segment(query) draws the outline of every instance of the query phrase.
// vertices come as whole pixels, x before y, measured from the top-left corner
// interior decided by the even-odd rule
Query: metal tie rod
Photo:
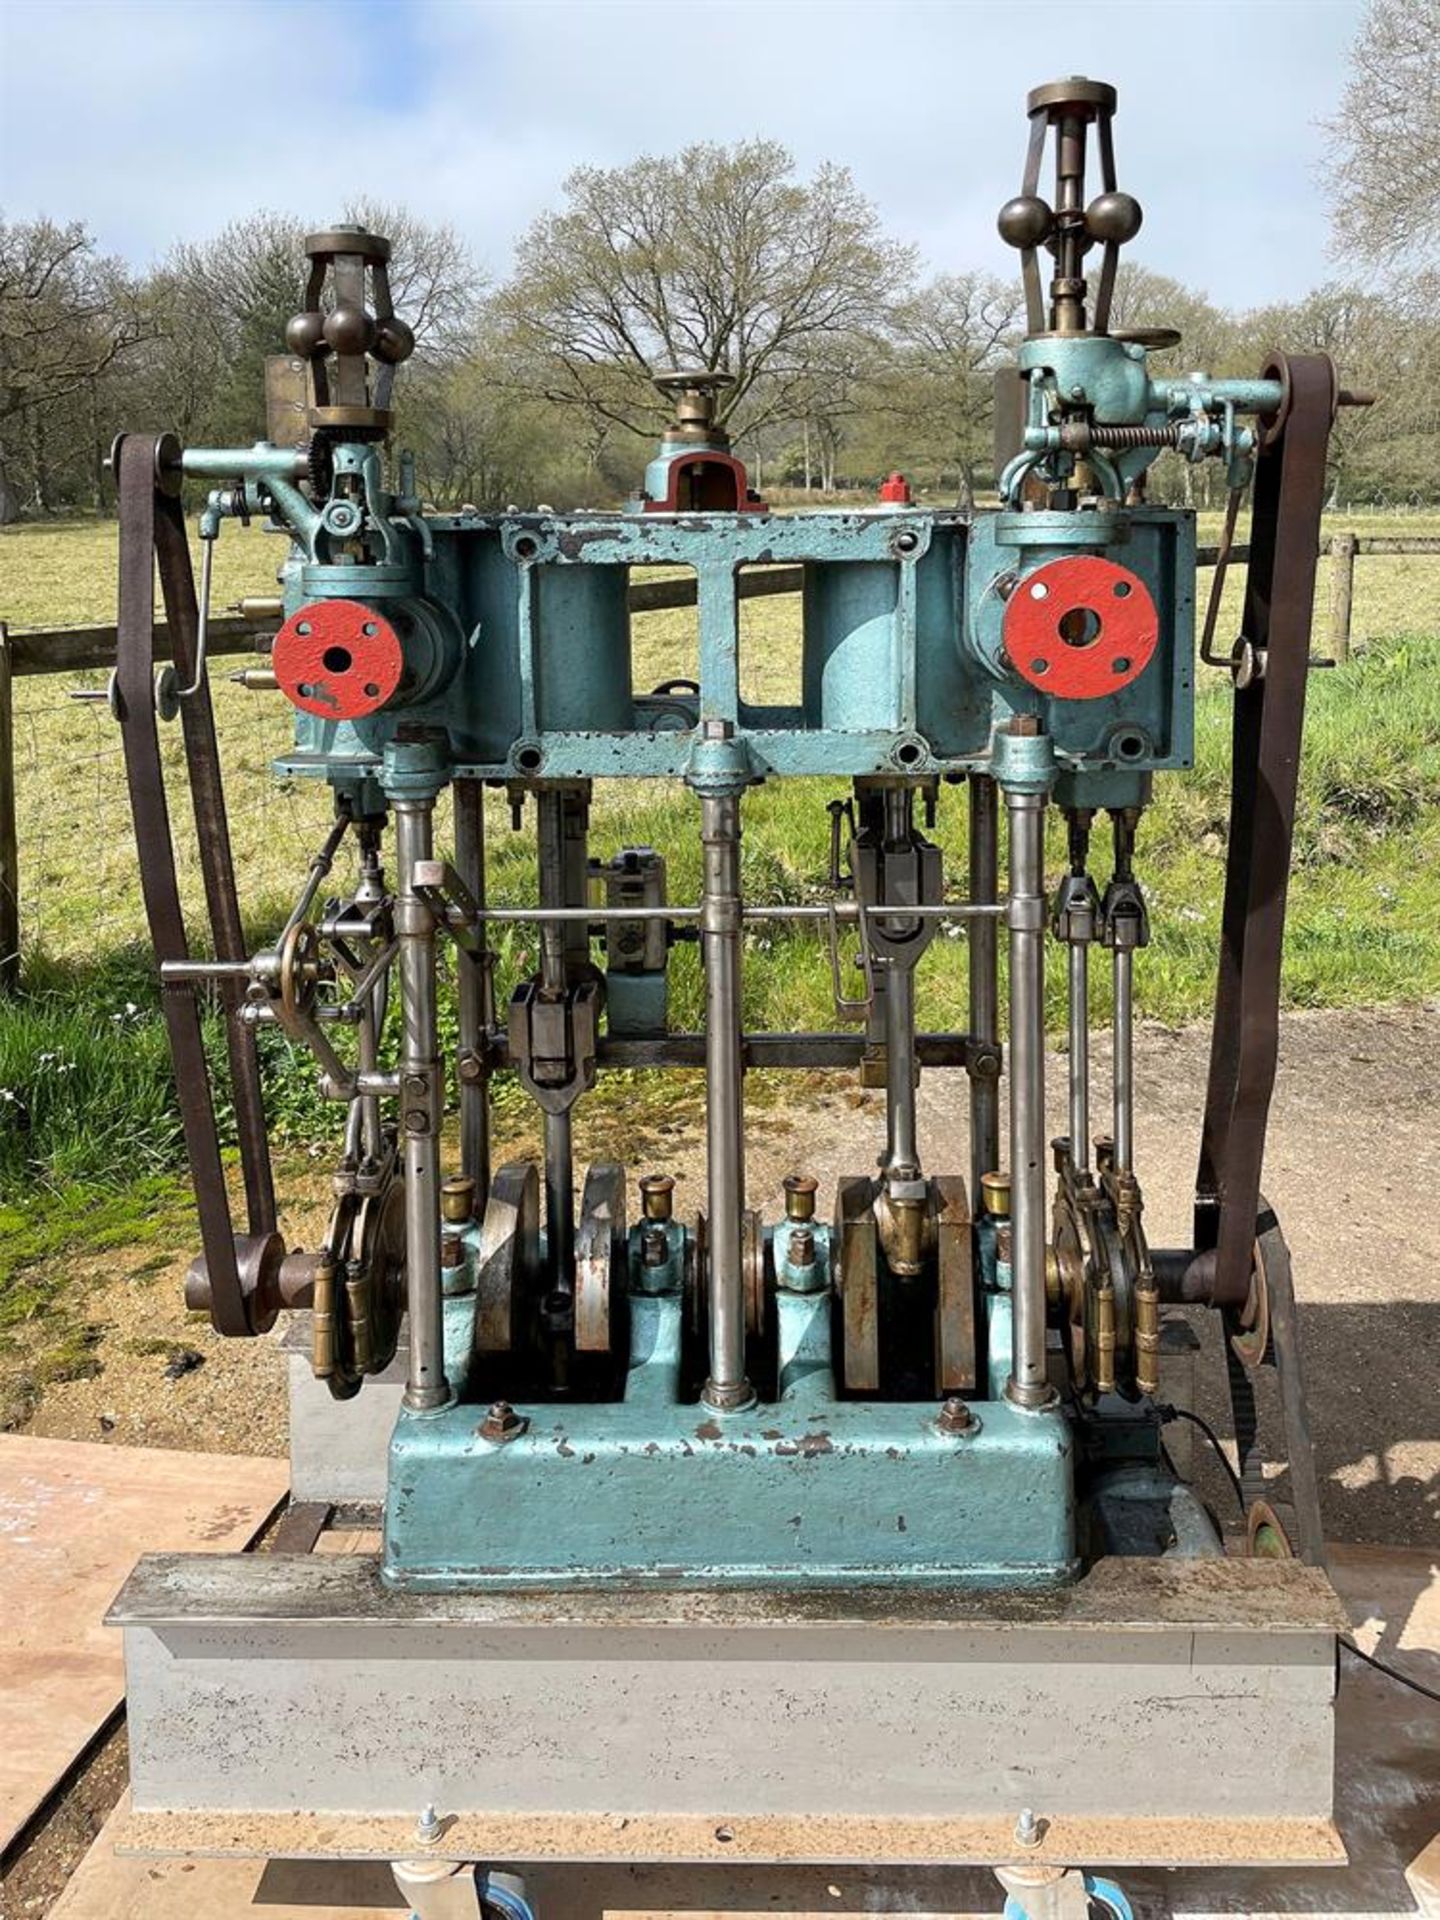
[[[741,909],[741,918],[748,921],[832,921],[880,923],[894,920],[905,924],[918,919],[1006,918],[1009,903],[944,903],[936,905],[908,905],[890,910],[847,903],[828,905],[747,905]],[[702,915],[699,905],[668,905],[664,906],[539,908],[535,907],[485,907],[469,917],[477,923],[532,923],[553,920],[604,922],[671,920],[696,921]]]

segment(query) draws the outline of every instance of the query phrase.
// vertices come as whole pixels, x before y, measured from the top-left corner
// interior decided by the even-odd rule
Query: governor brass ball
[[[1122,244],[1134,238],[1141,228],[1144,214],[1140,204],[1132,195],[1117,191],[1110,191],[1097,196],[1086,209],[1085,224],[1087,234],[1096,241]]]
[[[386,364],[398,364],[409,358],[415,344],[413,331],[406,323],[392,316],[381,320],[376,325],[373,346],[374,356]]]
[[[1037,195],[1019,195],[1006,202],[1000,210],[997,220],[998,233],[1010,245],[1017,248],[1038,247],[1050,234],[1054,224],[1054,215],[1048,204]]]
[[[353,355],[365,353],[372,344],[375,334],[375,323],[362,307],[351,303],[341,303],[324,320],[324,338],[335,353]]]
[[[324,316],[318,311],[307,311],[294,315],[287,324],[285,336],[287,346],[290,352],[300,358],[311,359],[326,351],[324,339]]]

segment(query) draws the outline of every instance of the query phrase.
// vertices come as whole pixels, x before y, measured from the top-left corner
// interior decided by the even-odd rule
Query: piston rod
[[[743,1251],[744,1186],[741,985],[740,806],[738,794],[701,793],[703,864],[701,924],[706,1005],[707,1217],[709,1304],[709,1375],[702,1396],[708,1407],[732,1412],[752,1403],[754,1395],[746,1374]]]
[[[1073,1165],[1082,1172],[1089,1168],[1090,1159],[1089,1114],[1089,988],[1088,943],[1076,939],[1068,945],[1068,1095],[1069,1129]]]
[[[915,975],[912,967],[893,965],[886,969],[884,1000],[886,1047],[887,1134],[886,1173],[906,1179],[918,1177],[919,1161],[916,1115],[916,1078]]]
[[[1117,1172],[1134,1172],[1133,1093],[1133,951],[1117,947],[1113,955],[1113,1108],[1114,1164]]]

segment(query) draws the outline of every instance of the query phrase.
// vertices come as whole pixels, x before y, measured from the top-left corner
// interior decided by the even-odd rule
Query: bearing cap
[[[272,647],[272,664],[279,687],[296,707],[325,720],[362,720],[382,708],[398,689],[404,670],[404,654],[394,626],[373,608],[351,599],[328,599],[303,606],[279,629]]]
[[[1004,650],[1012,667],[1030,686],[1057,699],[1082,700],[1106,697],[1130,685],[1147,667],[1158,643],[1159,621],[1153,599],[1140,577],[1110,560],[1089,554],[1067,556],[1046,563],[1020,580],[1007,601],[1003,623]]]

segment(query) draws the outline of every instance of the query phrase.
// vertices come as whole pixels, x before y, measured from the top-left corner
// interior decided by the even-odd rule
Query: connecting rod
[[[462,1173],[475,1182],[475,1217],[483,1217],[489,1193],[491,1170],[489,1091],[483,1042],[494,1020],[494,995],[491,954],[485,948],[473,955],[462,951],[458,957],[459,1041],[458,1067]],[[456,870],[474,902],[482,911],[486,901],[486,875],[483,782],[467,778],[454,781]]]

